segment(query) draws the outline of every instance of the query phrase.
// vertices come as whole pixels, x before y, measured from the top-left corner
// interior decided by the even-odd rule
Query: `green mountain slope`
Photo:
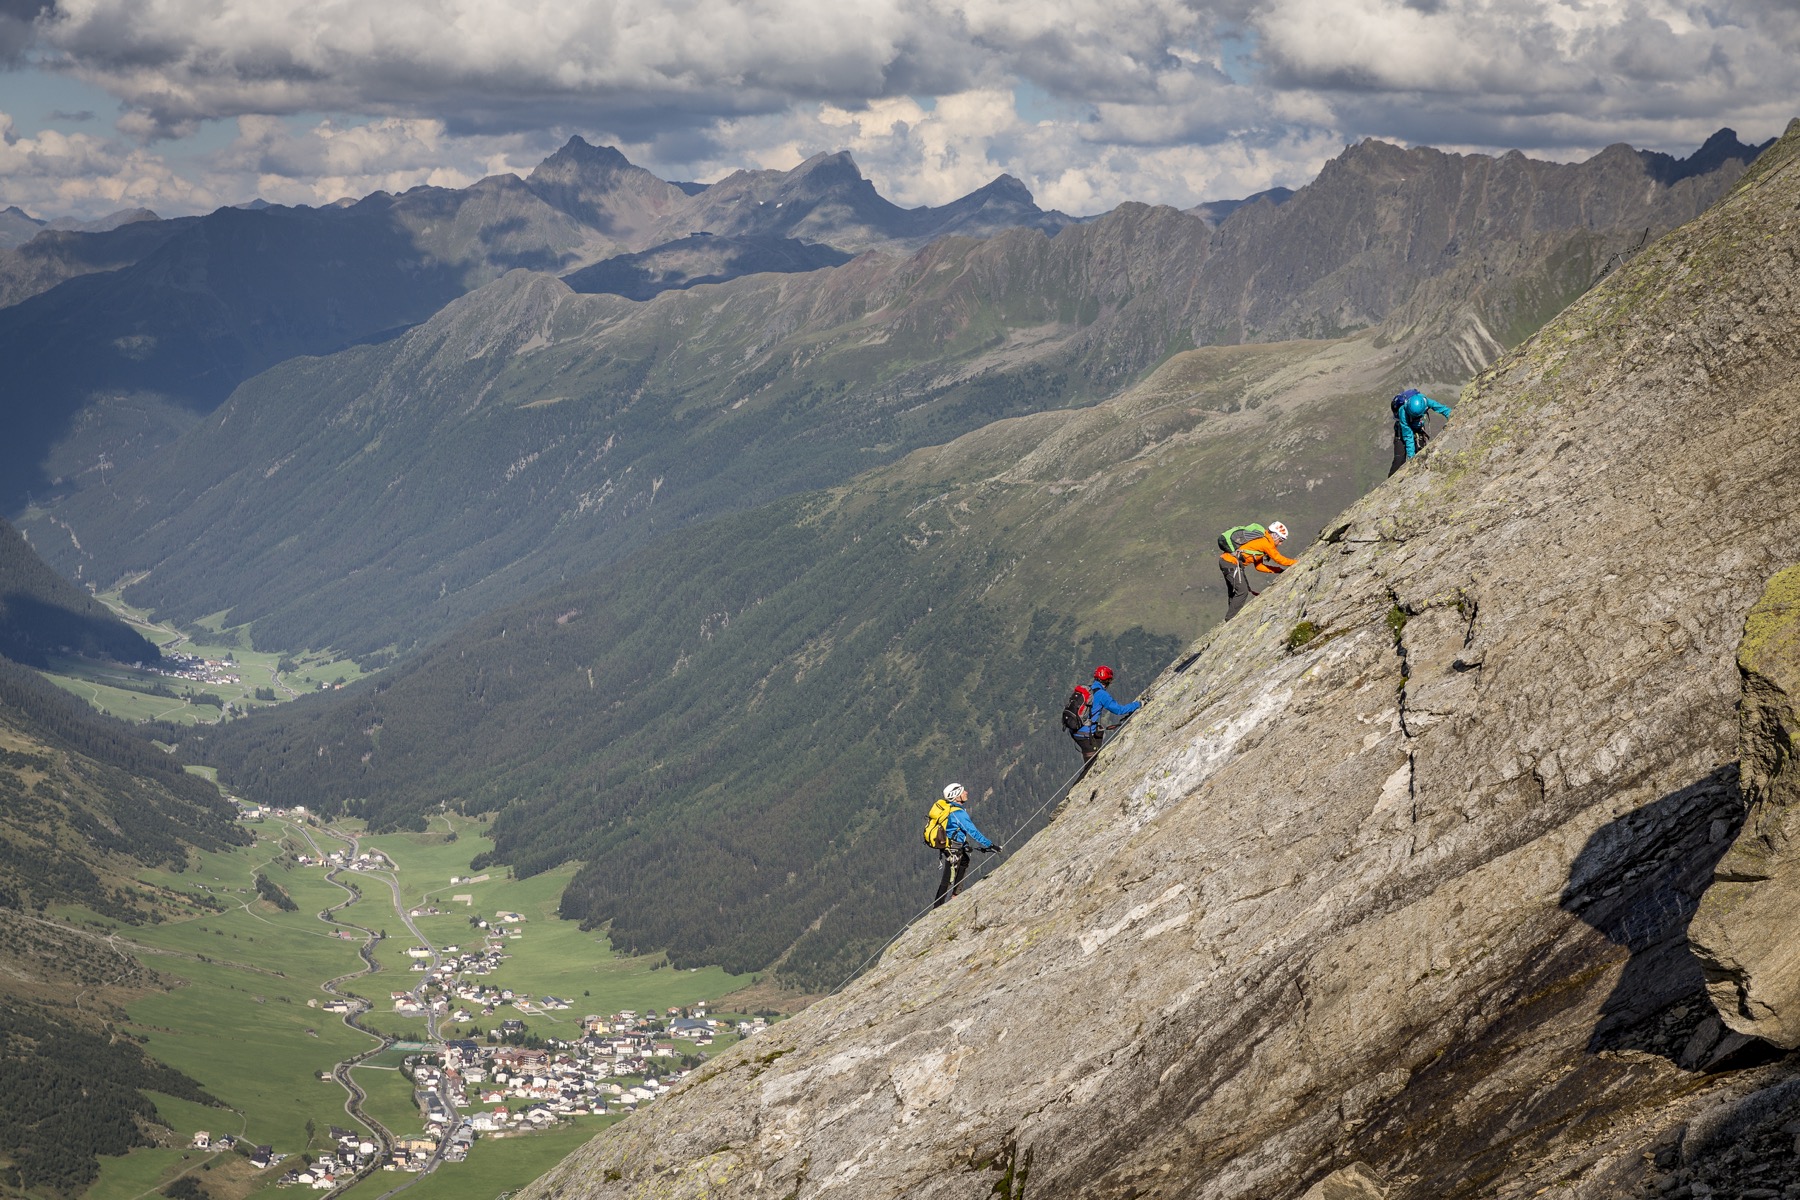
[[[62,578],[41,559],[10,523],[0,519],[0,656],[42,666],[48,653],[64,648],[74,653],[126,662],[155,662],[161,658],[159,649],[80,588]]]
[[[618,945],[669,948],[676,962],[758,970],[785,953],[784,977],[804,987],[830,986],[928,898],[935,859],[917,843],[923,803],[953,777],[971,786],[982,826],[1006,838],[1042,809],[1079,762],[1057,720],[1066,691],[1100,660],[1120,668],[1127,695],[1224,610],[1212,540],[1227,523],[1282,515],[1302,541],[1381,473],[1387,422],[1370,416],[1366,398],[1396,357],[1367,338],[1188,351],[1127,395],[1095,407],[1005,420],[827,492],[795,497],[672,535],[616,566],[481,620],[376,682],[203,733],[183,748],[216,762],[233,785],[260,799],[350,809],[381,825],[415,825],[436,805],[499,811],[497,855],[529,873],[575,858],[586,864],[564,896],[564,914],[610,925]],[[1344,462],[1319,448],[1354,447]]]
[[[324,353],[419,322],[457,295],[516,266],[561,269],[609,254],[615,244],[538,199],[515,177],[503,175],[461,191],[419,189],[397,198],[380,193],[343,208],[222,209],[185,225],[128,267],[82,275],[0,311],[0,355],[10,366],[0,406],[11,433],[0,452],[8,506],[58,485],[57,473],[98,469],[100,451],[119,449],[118,435],[96,443],[85,413],[117,396],[149,393],[180,409],[206,413],[247,377],[297,354]],[[70,461],[45,468],[54,447],[72,437],[77,444]],[[141,238],[153,235],[159,223],[143,223]]]
[[[134,1042],[88,1025],[50,1007],[19,1002],[0,993],[0,1065],[8,1084],[0,1093],[0,1196],[74,1194],[93,1182],[99,1172],[98,1156],[123,1154],[134,1147],[152,1145],[159,1114],[145,1090],[205,1103],[213,1101],[191,1078],[148,1057]],[[11,932],[6,914],[0,912],[0,931]]]
[[[136,864],[151,866],[183,863],[189,847],[214,848],[246,840],[235,824],[235,810],[209,781],[188,773],[135,727],[94,713],[82,701],[50,685],[28,669],[0,659],[0,732],[8,746],[0,777],[0,907],[41,910],[49,904],[74,904],[122,921],[135,922],[146,918],[132,889],[119,881]]]
[[[106,1027],[121,1000],[157,983],[133,959],[69,924],[94,917],[131,924],[162,919],[162,907],[175,899],[134,879],[143,867],[185,866],[193,849],[217,849],[247,841],[218,790],[148,741],[142,730],[95,714],[86,704],[50,685],[29,669],[0,657],[0,1077],[0,1195],[77,1193],[98,1175],[97,1157],[152,1143],[158,1113],[143,1089],[210,1103],[193,1080],[148,1058],[135,1042]],[[17,562],[17,548],[7,542],[7,561]]]
[[[1196,216],[1133,204],[1052,238],[1022,228],[982,241],[947,238],[904,260],[869,254],[834,271],[736,280],[637,303],[573,295],[546,277],[511,276],[459,301],[396,342],[284,365],[253,380],[169,453],[112,473],[109,488],[74,495],[53,513],[75,535],[39,538],[65,570],[107,580],[148,571],[129,597],[177,621],[229,609],[263,647],[335,646],[357,653],[419,644],[479,614],[611,560],[669,529],[811,487],[833,484],[918,446],[941,442],[996,419],[1093,401],[1116,392],[1174,353],[1194,345],[1334,332],[1389,320],[1415,380],[1458,380],[1576,295],[1645,228],[1675,225],[1734,179],[1743,159],[1667,182],[1623,146],[1577,166],[1451,155],[1363,143],[1291,199],[1240,205],[1217,227]]]

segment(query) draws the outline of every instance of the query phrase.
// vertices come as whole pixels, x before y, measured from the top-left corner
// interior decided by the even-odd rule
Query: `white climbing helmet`
[[[961,796],[966,796],[966,790],[962,784],[958,783],[953,783],[943,788],[943,798],[946,800],[954,800]]]
[[[1288,530],[1284,523],[1276,521],[1270,524],[1268,531],[1279,541],[1285,541],[1289,535]]]

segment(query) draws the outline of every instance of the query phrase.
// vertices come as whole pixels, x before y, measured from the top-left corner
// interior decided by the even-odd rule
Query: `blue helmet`
[[[1414,390],[1406,399],[1406,411],[1413,416],[1421,416],[1427,412],[1427,399],[1421,394]]]

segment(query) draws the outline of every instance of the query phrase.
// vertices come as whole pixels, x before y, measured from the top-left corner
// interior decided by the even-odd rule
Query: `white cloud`
[[[0,185],[23,197],[85,154],[94,191],[161,195],[169,208],[253,196],[299,203],[429,182],[455,186],[498,170],[526,170],[570,132],[613,143],[665,177],[711,179],[744,165],[785,167],[818,150],[849,149],[884,192],[904,204],[942,203],[1006,171],[1025,179],[1043,203],[1089,213],[1130,198],[1184,204],[1304,181],[1331,152],[1362,137],[1574,158],[1616,141],[1679,151],[1728,123],[1751,139],[1779,132],[1800,95],[1800,12],[1790,0],[1037,0],[344,0],[61,0],[38,27],[34,57],[119,99],[118,139],[55,143],[49,131],[24,137],[36,166]],[[237,140],[211,155],[126,148],[182,140],[222,119],[238,120]]]
[[[203,185],[182,177],[159,156],[138,148],[84,133],[65,134],[48,128],[30,136],[17,134],[13,117],[0,111],[0,180],[5,188],[4,201],[43,216],[97,216],[124,208],[148,207],[163,211],[185,212],[216,207],[220,200]]]
[[[487,175],[508,172],[525,175],[543,156],[541,143],[518,135],[450,137],[442,121],[420,118],[388,118],[346,125],[326,119],[296,133],[286,122],[271,117],[247,116],[238,118],[239,137],[210,160],[209,175],[215,186],[255,195],[275,203],[320,204],[344,197],[359,197],[377,190],[398,192],[422,185],[461,188]]]
[[[1575,152],[1626,139],[1674,148],[1734,122],[1754,137],[1775,133],[1792,113],[1800,75],[1800,36],[1792,6],[1781,0],[1694,3],[1683,0],[1446,0],[1411,4],[1388,0],[1264,0],[1249,19],[1267,86],[1289,95],[1309,94],[1324,100],[1344,133],[1485,147]]]
[[[994,0],[753,0],[384,0],[61,0],[41,39],[68,67],[168,129],[195,118],[321,111],[441,116],[455,125],[491,128],[606,114],[614,124],[642,124],[785,109],[798,102],[856,103],[899,94],[955,92],[1009,75],[1122,96],[1147,86],[1172,63],[1166,47],[1194,23],[1181,0],[1049,0],[1035,7]]]

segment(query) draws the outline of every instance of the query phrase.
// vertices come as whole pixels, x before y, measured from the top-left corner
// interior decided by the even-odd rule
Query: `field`
[[[253,822],[254,846],[198,855],[185,872],[146,871],[141,880],[217,901],[224,910],[120,931],[146,948],[145,963],[179,986],[129,1004],[130,1031],[147,1039],[147,1051],[187,1073],[230,1108],[224,1110],[157,1096],[159,1110],[185,1143],[196,1130],[235,1134],[290,1154],[322,1146],[327,1127],[348,1125],[342,1088],[317,1076],[374,1044],[339,1018],[307,1003],[327,1001],[321,982],[361,970],[358,941],[339,940],[316,914],[347,899],[319,867],[293,866],[290,855],[346,848],[356,822],[334,829],[289,820]],[[414,920],[434,947],[478,945],[482,934],[469,920],[509,910],[523,916],[522,934],[503,943],[511,957],[483,981],[535,997],[555,995],[572,1001],[568,1010],[524,1013],[506,1007],[470,1022],[484,1031],[516,1016],[542,1036],[571,1036],[583,1015],[629,1008],[641,1011],[716,999],[749,981],[717,970],[676,971],[659,957],[619,957],[602,934],[556,918],[557,900],[574,867],[519,881],[499,868],[484,882],[449,884],[451,876],[468,876],[470,858],[491,846],[481,821],[440,815],[429,833],[361,836],[361,849],[381,849],[397,866],[397,873],[342,873],[364,897],[339,915],[390,935],[376,946],[381,972],[341,985],[375,1002],[365,1024],[422,1040],[426,1022],[393,1013],[388,992],[412,988],[418,980],[404,951],[414,940],[394,906],[393,878],[405,908],[434,904],[443,912]],[[612,1118],[591,1118],[541,1134],[482,1139],[464,1164],[446,1164],[406,1193],[408,1200],[490,1200],[531,1180]],[[281,1172],[256,1176],[242,1156],[158,1148],[102,1161],[102,1175],[84,1200],[140,1200],[183,1172],[204,1170],[206,1188],[220,1200],[240,1200]],[[405,1051],[385,1050],[354,1071],[371,1115],[402,1136],[420,1129],[410,1083],[397,1069]],[[299,910],[283,913],[257,896],[252,879],[258,870],[287,891]],[[359,1200],[372,1200],[413,1177],[383,1171],[353,1190]],[[474,903],[451,902],[450,895],[468,895]]]
[[[225,912],[133,930],[135,941],[193,957],[149,956],[146,962],[163,974],[181,979],[185,986],[135,1002],[128,1010],[136,1032],[147,1035],[149,1053],[198,1079],[207,1090],[245,1115],[249,1140],[294,1153],[307,1147],[309,1121],[317,1129],[346,1122],[341,1089],[316,1077],[340,1060],[370,1048],[372,1039],[344,1025],[341,1018],[306,1004],[328,1000],[319,983],[361,969],[355,943],[335,939],[315,915],[346,897],[317,871],[285,870],[268,862],[280,852],[284,827],[268,822],[253,826],[260,840],[251,848],[201,856],[198,866],[184,873],[150,872],[142,878],[189,892],[204,888],[228,906]],[[289,892],[299,911],[284,914],[256,897],[251,878],[258,869]]]
[[[355,1081],[366,1091],[365,1111],[394,1135],[402,1137],[418,1133],[422,1127],[420,1111],[413,1099],[413,1088],[409,1079],[397,1068],[358,1067],[353,1070]]]

